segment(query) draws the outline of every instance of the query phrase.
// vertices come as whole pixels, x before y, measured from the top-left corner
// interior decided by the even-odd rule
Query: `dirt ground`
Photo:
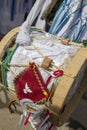
[[[13,94],[7,93],[5,89],[0,88],[0,130],[33,130],[29,124],[26,126],[24,126],[20,127],[19,124],[20,116],[22,112],[22,111],[19,104],[17,103],[16,102],[17,110],[15,113],[11,114],[8,109],[8,103],[11,98],[15,96],[11,95]],[[64,125],[57,129],[60,130],[87,130],[87,99],[82,98],[80,101],[80,102],[76,108],[76,109],[73,113],[69,121],[64,124]]]

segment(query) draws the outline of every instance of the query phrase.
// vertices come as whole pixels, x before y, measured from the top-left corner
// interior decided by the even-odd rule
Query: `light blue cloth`
[[[78,22],[76,19],[77,24],[75,25],[73,30],[71,39],[75,41],[80,42],[84,40],[87,40],[87,0],[84,0],[82,4],[81,10],[81,14],[79,20],[78,18]],[[75,38],[74,39],[74,37],[75,37]]]
[[[49,33],[55,34],[59,36],[60,37],[62,37],[70,39],[71,41],[80,42],[83,40],[86,40],[87,39],[85,33],[86,35],[87,26],[86,28],[87,24],[87,12],[86,14],[87,10],[86,12],[87,8],[87,0],[64,0],[57,12],[52,24],[51,29],[50,27]]]

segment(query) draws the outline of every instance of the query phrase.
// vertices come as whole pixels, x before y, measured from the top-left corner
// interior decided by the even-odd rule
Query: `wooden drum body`
[[[50,120],[55,124],[58,126],[59,126],[66,122],[69,117],[76,107],[82,95],[86,89],[87,87],[87,49],[83,47],[82,46],[73,58],[66,69],[64,71],[66,75],[63,75],[59,82],[57,87],[52,98],[52,104],[50,106],[50,110],[52,113]],[[15,39],[19,31],[19,28],[16,28],[11,31],[1,40],[0,45],[0,57],[1,63],[6,55],[6,48],[10,48],[15,43]],[[77,86],[77,88],[74,93],[72,97],[68,103],[66,103],[66,101],[70,92],[74,86]]]

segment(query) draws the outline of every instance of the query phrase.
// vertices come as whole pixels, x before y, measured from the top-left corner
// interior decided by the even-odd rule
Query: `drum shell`
[[[59,82],[58,86],[52,98],[52,103],[50,107],[50,109],[52,113],[50,120],[55,124],[58,126],[62,125],[63,124],[67,121],[71,114],[74,110],[80,99],[85,90],[86,90],[87,86],[87,49],[85,48],[81,48],[74,57],[70,63],[65,71],[66,75],[65,76],[64,74]],[[6,51],[5,51],[7,47],[12,47],[15,43],[15,39],[19,31],[19,27],[17,28],[16,28],[11,31],[1,40],[0,45],[0,60],[2,61],[4,58],[6,54]],[[71,88],[75,85],[79,86],[78,87],[78,88],[72,97],[72,98],[67,105],[66,103],[66,100],[68,96],[69,92],[70,94]],[[1,71],[0,74],[1,76]]]

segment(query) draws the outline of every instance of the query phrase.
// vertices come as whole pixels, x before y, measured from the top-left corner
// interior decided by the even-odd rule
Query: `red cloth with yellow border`
[[[30,63],[29,66],[29,68],[25,70],[16,77],[14,81],[16,89],[17,95],[19,99],[20,100],[26,98],[30,99],[35,102],[38,102],[44,99],[47,99],[49,96],[49,92],[47,88],[47,86],[42,77],[38,68],[35,64],[36,63]]]

